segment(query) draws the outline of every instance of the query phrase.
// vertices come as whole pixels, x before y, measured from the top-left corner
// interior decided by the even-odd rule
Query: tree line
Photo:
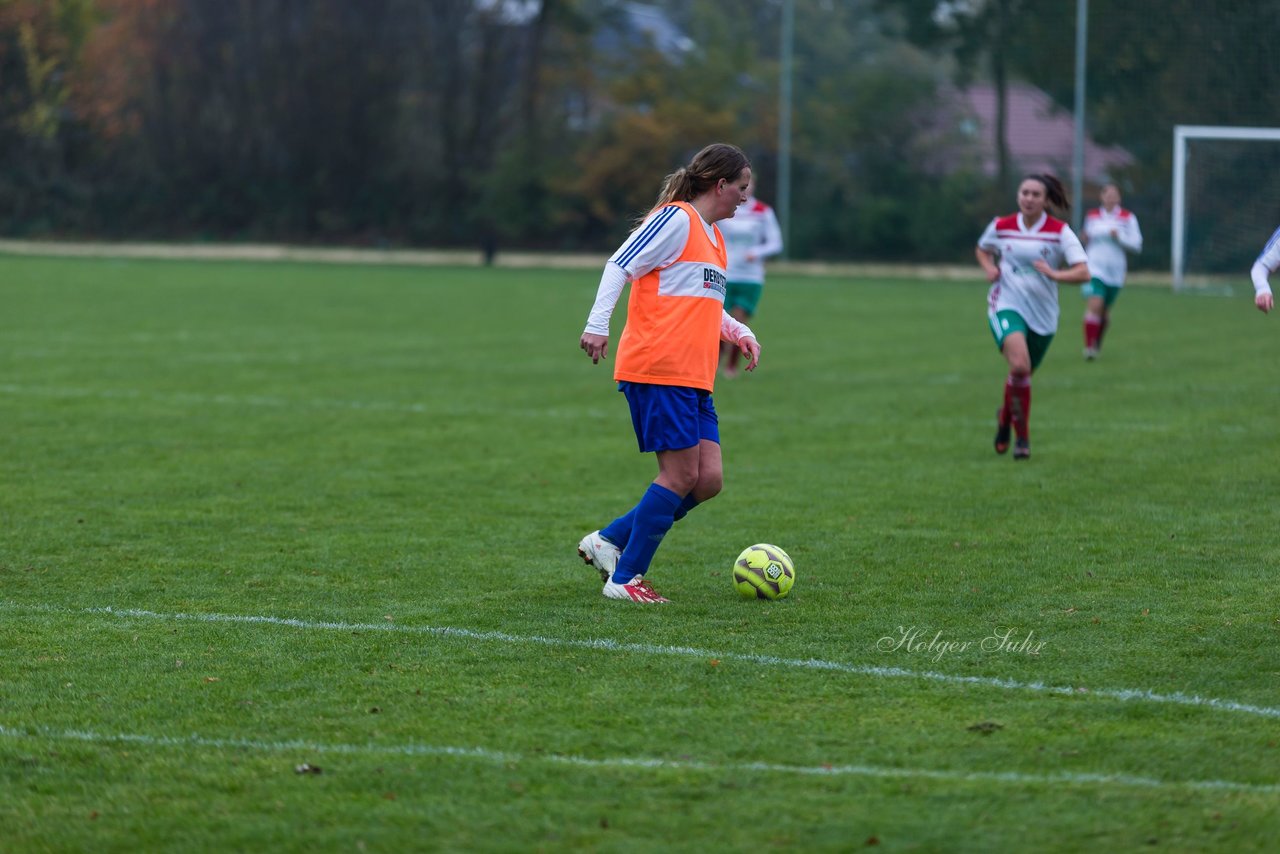
[[[596,251],[610,247],[652,202],[662,177],[707,141],[734,141],[751,155],[765,199],[776,191],[782,0],[655,0],[644,7],[612,0],[0,0],[0,232],[12,236],[253,241]],[[791,255],[800,259],[965,260],[988,217],[1012,208],[1016,175],[1001,126],[987,143],[999,153],[997,175],[963,159],[937,166],[955,143],[937,123],[956,87],[977,80],[1031,82],[1069,110],[1073,98],[1074,4],[1005,0],[795,0]],[[1124,146],[1136,159],[1119,179],[1148,232],[1148,260],[1159,267],[1167,258],[1171,137],[1173,124],[1274,124],[1280,108],[1272,46],[1280,32],[1280,0],[1091,0],[1088,129],[1098,142]]]

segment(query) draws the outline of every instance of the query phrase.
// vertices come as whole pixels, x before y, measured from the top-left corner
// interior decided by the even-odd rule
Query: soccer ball
[[[735,561],[732,576],[735,589],[745,598],[774,600],[786,597],[794,584],[795,574],[792,560],[784,550],[772,544],[756,544],[745,549]]]

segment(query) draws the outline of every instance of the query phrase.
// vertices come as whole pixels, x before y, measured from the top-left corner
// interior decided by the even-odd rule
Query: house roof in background
[[[1049,171],[1060,175],[1069,174],[1073,162],[1074,120],[1070,112],[1057,106],[1048,94],[1030,84],[1015,82],[1007,85],[1007,134],[1010,156],[1017,169],[1026,172]],[[984,174],[996,174],[996,154],[993,140],[997,108],[995,87],[988,83],[978,83],[958,92],[957,97],[976,126],[964,129],[965,116],[960,118],[961,129],[977,143],[977,152]],[[1108,180],[1114,171],[1130,166],[1136,161],[1133,155],[1122,147],[1100,145],[1086,135],[1084,163],[1086,179],[1096,182]]]

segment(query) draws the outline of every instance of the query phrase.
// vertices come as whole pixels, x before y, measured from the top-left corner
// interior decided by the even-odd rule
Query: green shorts
[[[1017,332],[1023,333],[1027,341],[1032,370],[1036,369],[1043,359],[1053,339],[1053,335],[1042,335],[1030,330],[1021,315],[1014,311],[1006,309],[998,312],[993,316],[989,315],[989,326],[998,347],[1002,352],[1004,338],[1009,334]]]
[[[762,283],[740,282],[729,281],[726,286],[725,310],[732,312],[733,307],[739,308],[749,317],[754,315],[761,297],[763,287]]]
[[[1094,277],[1089,282],[1082,285],[1081,290],[1084,298],[1097,297],[1102,298],[1106,307],[1112,306],[1122,288],[1104,283],[1101,279]]]

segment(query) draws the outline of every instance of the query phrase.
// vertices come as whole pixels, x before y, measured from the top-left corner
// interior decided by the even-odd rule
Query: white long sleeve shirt
[[[1251,269],[1251,276],[1256,295],[1271,293],[1268,275],[1280,268],[1280,227],[1273,234],[1267,243]]]

